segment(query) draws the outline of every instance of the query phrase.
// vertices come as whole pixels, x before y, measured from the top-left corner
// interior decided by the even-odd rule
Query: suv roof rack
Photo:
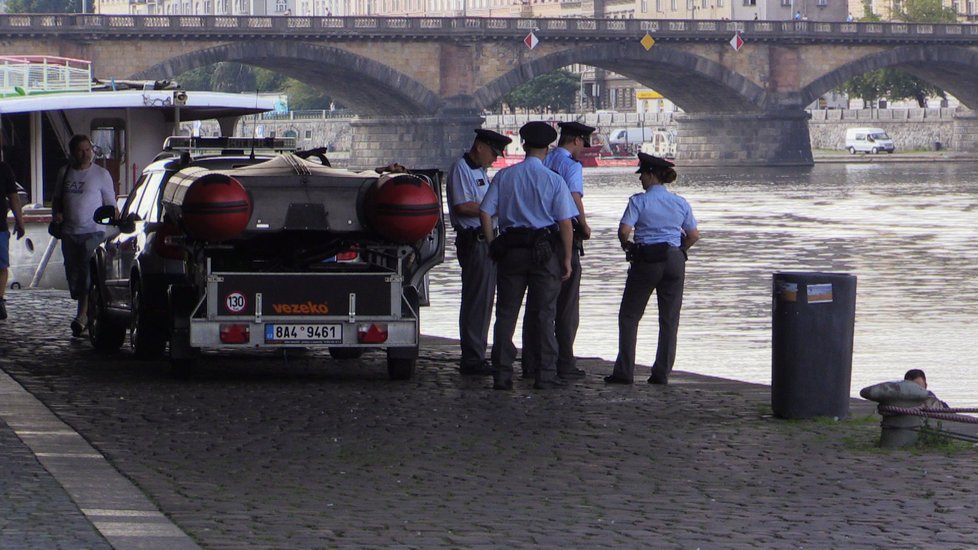
[[[205,137],[183,136],[171,136],[166,138],[163,149],[165,151],[181,152],[185,151],[200,154],[212,153],[217,154],[234,151],[235,153],[255,151],[264,153],[273,152],[279,153],[296,151],[296,138],[290,137],[271,137],[263,138],[241,137]]]

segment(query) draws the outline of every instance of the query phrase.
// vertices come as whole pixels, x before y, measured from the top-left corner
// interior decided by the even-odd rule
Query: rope
[[[878,405],[878,412],[884,416],[902,415],[917,416],[957,422],[978,424],[978,418],[955,413],[972,412],[978,412],[978,409],[973,408],[941,409],[915,408],[908,408],[885,405]]]

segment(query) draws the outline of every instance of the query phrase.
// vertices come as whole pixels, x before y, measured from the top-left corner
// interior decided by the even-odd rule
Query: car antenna
[[[253,134],[251,144],[250,160],[255,160],[255,141],[257,138],[258,114],[257,110],[259,101],[259,90],[260,89],[256,88],[256,100],[255,107],[256,111],[255,115],[255,123],[253,126]]]

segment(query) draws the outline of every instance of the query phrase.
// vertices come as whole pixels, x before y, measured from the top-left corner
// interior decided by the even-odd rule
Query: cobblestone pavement
[[[407,382],[388,382],[382,354],[368,355],[361,361],[334,361],[319,353],[283,355],[265,352],[206,355],[192,380],[171,379],[165,362],[136,362],[127,351],[102,357],[82,341],[69,339],[70,301],[59,291],[8,291],[11,319],[0,325],[0,366],[89,442],[203,548],[526,547],[573,548],[975,548],[978,507],[974,494],[976,452],[882,452],[872,448],[879,431],[871,404],[854,399],[849,420],[784,421],[771,418],[769,387],[678,372],[667,386],[605,386],[599,377],[611,372],[611,363],[589,358],[581,362],[592,376],[563,390],[535,391],[523,380],[510,392],[491,391],[488,378],[462,378],[454,372],[455,343],[426,337],[416,378]],[[96,547],[100,541],[33,460],[0,423],[0,459],[5,497],[0,504],[4,540],[29,541],[32,546]]]

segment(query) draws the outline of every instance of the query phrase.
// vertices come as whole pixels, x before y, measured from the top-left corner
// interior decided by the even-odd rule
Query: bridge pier
[[[677,161],[684,165],[765,166],[809,166],[814,165],[808,126],[809,112],[799,109],[748,113],[688,113],[675,115],[678,136]]]
[[[367,169],[388,164],[395,161],[405,166],[415,168],[438,168],[446,171],[458,156],[470,147],[475,136],[473,130],[480,127],[485,119],[472,111],[424,116],[391,116],[358,118],[351,121],[353,135],[352,140],[350,167],[357,169]]]
[[[978,111],[970,110],[960,107],[955,110],[953,117],[952,134],[952,147],[955,152],[978,152]]]

